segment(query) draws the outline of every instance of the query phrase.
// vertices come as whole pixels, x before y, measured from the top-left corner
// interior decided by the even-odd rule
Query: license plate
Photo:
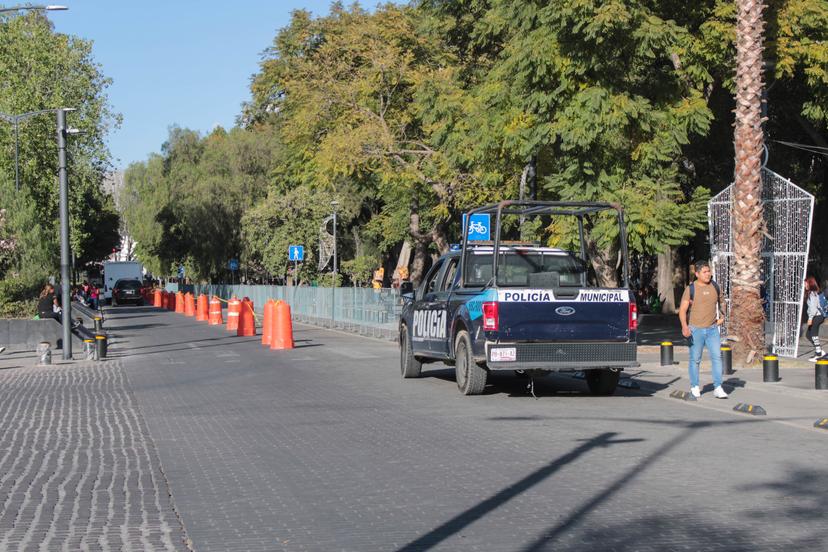
[[[134,290],[125,290],[125,294],[128,295],[133,295],[135,294]]]
[[[508,348],[494,348],[490,350],[491,361],[496,362],[512,362],[516,361],[516,348],[512,347]]]

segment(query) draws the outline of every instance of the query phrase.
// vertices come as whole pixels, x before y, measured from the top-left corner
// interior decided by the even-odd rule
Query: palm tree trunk
[[[739,339],[736,345],[736,359],[746,365],[755,357],[760,357],[765,348],[764,315],[760,294],[762,279],[761,249],[764,226],[762,199],[761,161],[763,150],[763,134],[761,112],[761,96],[763,85],[762,64],[763,18],[764,2],[760,0],[737,0],[737,19],[736,40],[737,51],[735,131],[734,135],[735,159],[734,193],[733,197],[734,269],[732,278],[731,315],[731,330]]]

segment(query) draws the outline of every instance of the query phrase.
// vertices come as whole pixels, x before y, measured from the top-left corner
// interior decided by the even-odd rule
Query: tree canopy
[[[417,282],[433,258],[459,239],[461,214],[474,206],[519,195],[531,168],[537,172],[537,199],[616,201],[625,207],[631,250],[645,257],[691,243],[703,249],[707,198],[730,183],[733,171],[732,125],[734,100],[735,11],[731,1],[557,0],[425,0],[407,5],[382,5],[373,10],[334,3],[325,17],[296,10],[288,26],[278,31],[251,80],[251,100],[243,108],[237,128],[204,136],[174,127],[162,151],[126,171],[130,201],[126,221],[138,245],[138,256],[156,270],[167,271],[176,263],[186,263],[199,278],[220,277],[229,258],[239,257],[247,274],[280,278],[288,276],[287,245],[305,244],[307,258],[298,275],[305,281],[316,280],[320,228],[338,201],[340,251],[351,282],[367,282],[370,264],[394,267],[404,241],[412,245],[411,276]],[[779,0],[769,2],[767,42],[770,53],[767,130],[771,166],[825,198],[825,155],[783,147],[781,140],[825,146],[828,58],[825,54],[826,0]],[[613,281],[618,249],[616,226],[598,218],[588,229],[596,274]],[[573,229],[557,223],[536,231],[546,243],[566,245]]]
[[[111,196],[104,192],[102,185],[107,172],[111,170],[109,153],[104,142],[107,132],[119,123],[119,117],[110,108],[106,94],[110,82],[92,56],[92,42],[55,32],[49,20],[37,12],[28,15],[0,17],[0,73],[3,77],[0,112],[10,115],[67,107],[76,109],[67,115],[67,124],[82,131],[68,138],[67,159],[70,195],[71,245],[77,267],[105,258],[119,242],[119,217]],[[3,232],[9,240],[9,247],[3,250],[0,276],[38,279],[57,272],[59,264],[58,208],[56,115],[52,112],[31,117],[19,124],[19,154],[20,190],[16,192],[14,157],[15,144],[14,125],[0,120],[0,205],[7,211]]]

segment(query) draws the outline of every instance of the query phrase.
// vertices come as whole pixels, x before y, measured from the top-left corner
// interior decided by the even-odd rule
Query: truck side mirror
[[[400,284],[400,295],[406,295],[410,294],[413,295],[414,291],[414,287],[412,282],[409,281],[405,281]]]

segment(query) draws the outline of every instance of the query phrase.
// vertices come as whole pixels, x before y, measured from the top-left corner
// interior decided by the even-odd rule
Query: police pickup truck
[[[457,384],[462,394],[473,395],[483,392],[489,372],[506,370],[534,377],[552,372],[583,371],[590,391],[600,396],[614,393],[622,369],[638,366],[636,344],[637,318],[636,303],[629,287],[629,265],[622,207],[614,204],[596,203],[506,201],[470,211],[469,216],[486,212],[494,217],[494,241],[472,242],[465,233],[461,251],[451,251],[438,259],[415,291],[411,285],[402,289],[404,303],[399,326],[402,377],[419,378],[424,363],[439,361],[455,366]],[[606,287],[592,268],[587,251],[592,250],[589,234],[597,224],[617,224],[617,236],[620,252],[620,287]],[[554,239],[553,230],[568,233],[567,248],[542,246]],[[516,234],[523,238],[534,231],[534,240],[501,240],[501,234]],[[537,224],[526,223],[532,217],[540,218]]]

